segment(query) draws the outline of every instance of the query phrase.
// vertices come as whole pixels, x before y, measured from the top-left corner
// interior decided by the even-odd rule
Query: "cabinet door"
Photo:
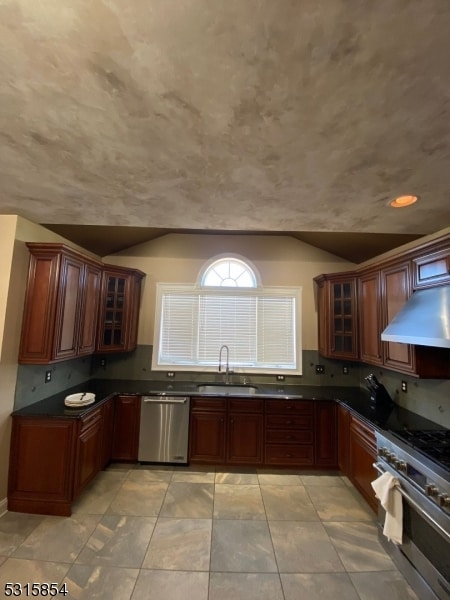
[[[97,352],[121,352],[135,349],[137,342],[138,319],[139,315],[141,279],[145,275],[141,271],[130,269],[119,268],[115,269],[104,269],[102,276],[101,305],[98,327],[97,346]]]
[[[356,295],[356,278],[349,275],[339,274],[335,275],[323,275],[315,279],[317,284],[318,302],[318,325],[319,353],[325,357],[352,360],[357,360],[359,355],[358,344],[357,304]]]
[[[112,460],[135,462],[138,457],[140,414],[141,396],[116,396],[115,401],[114,432],[113,436],[112,455]]]
[[[377,472],[372,465],[376,460],[376,442],[374,432],[369,426],[363,423],[352,415],[350,425],[350,478],[355,486],[360,492],[373,510],[377,511],[378,505],[371,482],[375,480],[377,476]]]
[[[380,277],[379,270],[362,275],[359,279],[358,289],[359,324],[360,338],[360,357],[361,361],[371,364],[382,365],[381,332],[380,288]]]
[[[77,455],[75,467],[74,490],[74,497],[78,496],[87,484],[93,479],[100,469],[101,461],[102,435],[102,427],[101,410],[98,409],[84,419],[80,420],[79,429],[79,434],[77,442]]]
[[[336,428],[336,406],[335,402],[317,401],[315,404],[315,464],[319,466],[337,467],[337,451]]]
[[[228,443],[227,456],[228,462],[239,464],[261,464],[263,459],[263,414],[253,414],[231,413],[228,420]]]
[[[211,412],[191,412],[190,437],[190,459],[192,462],[213,463],[221,464],[225,463],[226,456],[225,447],[226,423],[226,412],[211,411]]]
[[[410,262],[408,261],[381,271],[382,297],[382,310],[383,314],[382,331],[389,324],[408,299],[412,293],[411,286]],[[413,373],[415,369],[414,362],[414,354],[413,347],[408,344],[393,342],[383,342],[383,348],[384,362],[385,366],[398,370]]]
[[[11,441],[8,494],[8,509],[13,511],[67,516],[71,515],[71,503],[73,491],[73,466],[75,455],[76,421],[67,419],[47,418],[33,418],[13,417]]]
[[[83,290],[83,299],[80,314],[80,325],[78,347],[78,355],[83,355],[92,354],[95,350],[97,330],[98,315],[100,296],[101,268],[95,265],[87,264],[84,269]]]
[[[112,447],[114,431],[114,399],[112,397],[102,405],[102,441],[101,454],[100,469],[104,469],[110,461],[112,456]]]
[[[54,358],[59,359],[67,359],[77,356],[80,314],[83,291],[83,287],[84,269],[82,261],[69,256],[62,255],[61,260],[61,271],[59,283],[58,298],[58,308],[56,316],[56,338]]]
[[[338,442],[338,464],[339,468],[344,475],[349,476],[350,470],[350,448],[349,450],[350,442],[350,414],[348,410],[341,405],[338,405],[337,412]]]
[[[102,282],[102,309],[100,314],[99,327],[99,334],[97,348],[100,352],[113,351],[124,351],[126,344],[126,299],[129,295],[130,283],[130,277],[112,272],[104,271]]]

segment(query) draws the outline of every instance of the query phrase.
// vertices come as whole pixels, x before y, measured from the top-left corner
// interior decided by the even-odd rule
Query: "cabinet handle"
[[[289,420],[285,422],[287,423],[285,424],[289,425],[293,423],[291,420]]]
[[[291,458],[293,455],[290,453],[286,453],[285,456],[287,458]]]

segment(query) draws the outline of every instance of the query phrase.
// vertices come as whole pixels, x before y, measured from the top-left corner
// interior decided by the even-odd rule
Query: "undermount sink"
[[[228,384],[199,384],[197,387],[199,393],[213,394],[222,395],[250,395],[254,394],[258,388],[254,386],[250,385]]]

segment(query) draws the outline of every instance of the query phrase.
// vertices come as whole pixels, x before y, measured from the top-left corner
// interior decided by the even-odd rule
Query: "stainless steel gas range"
[[[429,422],[423,422],[427,428],[406,427],[397,423],[398,428],[382,430],[376,433],[378,453],[375,469],[381,474],[387,471],[398,479],[403,502],[403,541],[401,545],[396,545],[386,539],[380,531],[380,539],[404,575],[420,598],[446,600],[450,598],[450,431],[439,427],[431,427]],[[385,512],[380,506],[379,513],[380,526],[384,521]]]

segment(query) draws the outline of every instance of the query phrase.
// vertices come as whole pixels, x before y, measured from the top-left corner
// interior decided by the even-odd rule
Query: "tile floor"
[[[66,583],[68,593],[64,598],[123,600],[323,600],[341,598],[347,600],[418,600],[416,596],[378,542],[375,517],[349,482],[338,474],[314,474],[303,471],[240,470],[204,467],[159,467],[116,464],[101,472],[74,505],[72,517],[54,517],[8,512],[0,518],[0,594],[6,582]]]

